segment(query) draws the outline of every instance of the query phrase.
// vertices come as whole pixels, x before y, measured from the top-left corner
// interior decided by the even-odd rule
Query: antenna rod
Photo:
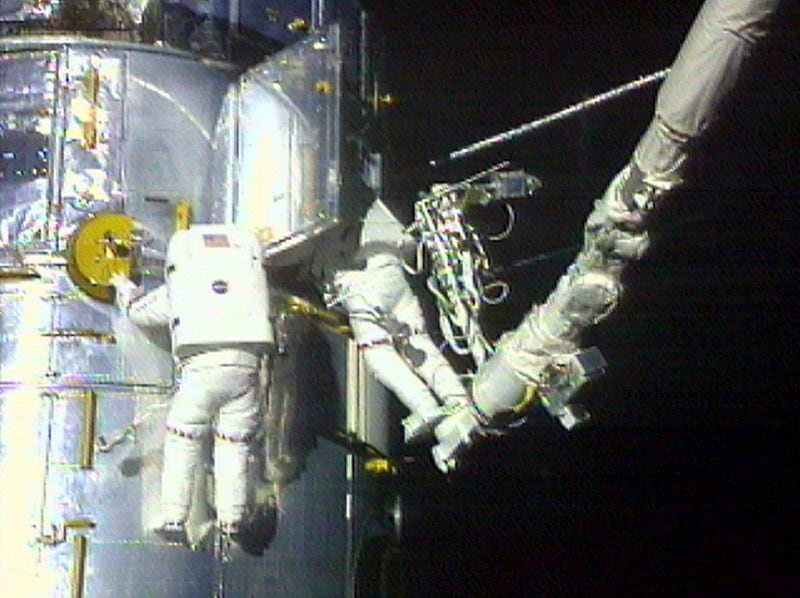
[[[595,96],[567,107],[559,111],[527,123],[515,128],[471,144],[450,153],[446,158],[430,160],[430,166],[441,167],[445,162],[459,160],[488,148],[505,143],[551,124],[568,118],[578,113],[596,106],[618,98],[630,92],[639,90],[652,84],[665,79],[671,69],[667,68],[644,76]]]

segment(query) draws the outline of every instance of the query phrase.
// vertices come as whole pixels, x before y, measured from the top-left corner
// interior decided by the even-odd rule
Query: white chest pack
[[[266,273],[262,265],[260,242],[254,235],[246,230],[226,225],[197,225],[188,230],[177,232],[170,241],[167,253],[166,274],[170,303],[173,350],[176,356],[181,357],[218,347],[232,347],[259,352],[265,351],[274,339],[269,317],[269,299]]]

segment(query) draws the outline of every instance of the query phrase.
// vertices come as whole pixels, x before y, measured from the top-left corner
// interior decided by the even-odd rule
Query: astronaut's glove
[[[468,406],[463,406],[456,410],[439,423],[435,429],[435,435],[438,442],[432,449],[432,454],[436,467],[444,473],[450,473],[455,471],[461,463],[464,453],[469,450],[478,438],[486,435],[486,432],[473,409]]]
[[[438,407],[423,413],[418,413],[414,412],[402,420],[402,424],[404,431],[404,439],[407,444],[417,443],[426,440],[432,435],[434,430],[446,416],[445,408]]]
[[[116,274],[111,277],[109,281],[115,290],[115,303],[120,310],[127,313],[130,303],[142,294],[142,290],[127,277],[121,274]]]

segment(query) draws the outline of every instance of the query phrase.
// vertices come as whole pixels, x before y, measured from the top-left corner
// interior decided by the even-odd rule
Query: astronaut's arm
[[[586,221],[583,248],[543,305],[534,306],[517,329],[501,339],[497,353],[480,367],[473,382],[474,408],[455,414],[436,429],[439,445],[434,448],[434,457],[441,470],[451,470],[483,427],[501,425],[538,402],[569,428],[580,418],[569,401],[581,385],[605,366],[597,350],[582,351],[579,346],[583,330],[605,318],[616,307],[622,291],[621,274],[627,265],[643,256],[649,246],[648,227],[650,214],[661,205],[668,193],[683,184],[686,166],[695,145],[718,114],[720,104],[730,95],[755,44],[766,34],[768,22],[781,0],[706,0],[670,71],[658,95],[654,119],[635,149],[631,162],[614,178]]]
[[[151,291],[143,294],[140,289],[127,277],[115,276],[110,280],[115,289],[115,302],[120,311],[124,314],[136,325],[145,327],[168,326],[170,321],[169,302],[166,285],[162,285]]]

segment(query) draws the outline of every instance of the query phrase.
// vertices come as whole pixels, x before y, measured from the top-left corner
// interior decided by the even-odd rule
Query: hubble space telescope
[[[374,198],[380,191],[379,158],[350,134],[380,107],[380,93],[371,62],[369,20],[357,1],[199,2],[0,1],[0,9],[0,453],[0,593],[5,596],[138,596],[353,595],[362,582],[361,548],[373,535],[387,534],[383,497],[362,464],[389,451],[386,392],[367,375],[344,323],[275,288],[270,316],[276,334],[264,430],[252,443],[247,486],[251,510],[260,517],[261,544],[240,549],[222,542],[214,530],[213,468],[198,468],[187,532],[193,550],[166,542],[152,532],[158,518],[164,422],[175,382],[169,341],[163,331],[136,327],[114,307],[113,275],[126,275],[147,291],[162,283],[168,239],[194,222],[233,225],[259,235],[265,264],[293,262],[309,243],[339,224],[353,195]],[[297,364],[303,352],[326,364],[315,372]],[[314,316],[326,321],[323,330],[310,322]]]
[[[385,101],[373,66],[369,20],[356,0],[181,2],[0,0],[0,455],[0,594],[12,596],[289,596],[372,595],[381,560],[372,554],[402,527],[402,505],[374,474],[393,470],[388,393],[371,375],[365,353],[379,351],[420,368],[433,354],[413,344],[422,334],[413,301],[389,314],[381,305],[360,305],[387,333],[354,343],[347,321],[290,292],[272,275],[280,268],[318,259],[338,268],[374,267],[401,286],[408,283],[396,272],[409,241],[419,249],[419,266],[440,312],[440,329],[451,350],[474,360],[469,394],[404,421],[407,439],[423,428],[433,440],[433,461],[445,473],[458,468],[482,436],[504,434],[540,405],[569,429],[588,417],[573,400],[577,391],[606,366],[598,349],[581,347],[581,332],[610,314],[620,298],[622,270],[647,251],[650,215],[682,181],[690,153],[735,85],[778,0],[707,0],[672,69],[620,89],[620,93],[664,78],[653,121],[628,164],[612,182],[586,221],[584,246],[549,298],[496,343],[480,330],[481,305],[502,300],[507,290],[492,277],[481,239],[464,216],[469,205],[528,197],[540,183],[525,173],[492,168],[462,183],[436,185],[415,204],[415,221],[404,231],[393,216],[364,222],[359,238],[345,242],[340,232],[382,203],[381,157],[358,133]],[[114,305],[114,276],[125,275],[147,292],[163,283],[168,242],[192,223],[235,226],[258,236],[270,280],[270,319],[273,331],[269,386],[263,378],[264,432],[252,440],[246,492],[260,532],[253,544],[233,547],[215,528],[213,465],[198,468],[186,532],[191,549],[157,536],[165,413],[176,386],[172,350],[164,333],[135,327]],[[450,154],[452,161],[561,118],[555,115]],[[614,91],[562,112],[564,117],[617,96]],[[394,309],[408,297],[404,289],[372,288],[399,297]],[[372,224],[394,236],[373,235]],[[353,276],[375,287],[377,278]],[[332,290],[329,304],[343,303]]]

